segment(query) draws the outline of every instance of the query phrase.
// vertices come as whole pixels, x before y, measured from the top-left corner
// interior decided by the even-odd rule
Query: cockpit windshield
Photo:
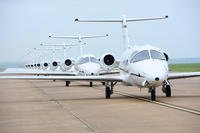
[[[148,50],[143,50],[145,51],[142,51],[136,54],[131,58],[130,63],[132,63],[144,60],[150,59],[150,58]]]
[[[79,64],[83,64],[89,62],[89,57],[83,57],[85,58],[80,58],[79,63]]]
[[[97,63],[98,63],[98,60],[94,57],[90,57],[90,62]]]
[[[98,63],[98,60],[94,57],[83,57],[85,58],[80,58],[79,63],[80,64],[88,63],[89,62]]]
[[[164,54],[161,53],[155,50],[150,50],[151,58],[154,59],[165,60],[165,58]]]

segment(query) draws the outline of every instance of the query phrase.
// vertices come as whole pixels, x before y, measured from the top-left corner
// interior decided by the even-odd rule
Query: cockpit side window
[[[155,50],[150,50],[151,58],[154,59],[165,60],[165,58],[164,54],[161,53]]]
[[[145,51],[142,51],[133,56],[131,60],[130,59],[130,63],[132,63],[144,60],[149,59],[150,59],[150,58],[148,50],[143,50]]]

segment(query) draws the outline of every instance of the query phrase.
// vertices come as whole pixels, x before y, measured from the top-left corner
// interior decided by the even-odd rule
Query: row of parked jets
[[[142,88],[148,88],[148,91],[151,95],[151,100],[156,100],[156,88],[162,85],[162,90],[166,97],[171,97],[171,86],[169,80],[184,78],[195,77],[200,76],[200,72],[187,72],[173,73],[169,72],[168,63],[169,58],[167,54],[162,51],[158,48],[150,45],[137,46],[135,45],[131,46],[129,41],[128,34],[127,23],[132,22],[146,21],[166,19],[168,18],[168,16],[151,18],[133,18],[127,19],[124,14],[123,19],[112,19],[90,20],[85,20],[75,19],[75,22],[102,23],[121,23],[122,27],[124,46],[124,51],[118,61],[112,53],[107,53],[102,55],[101,58],[97,58],[93,55],[89,54],[83,54],[82,48],[84,44],[82,43],[82,39],[102,37],[105,37],[109,35],[101,36],[80,36],[82,35],[74,36],[49,36],[50,38],[73,39],[77,39],[79,43],[80,51],[80,56],[76,59],[70,58],[64,59],[64,61],[43,62],[32,64],[27,64],[25,69],[21,71],[17,70],[12,71],[6,70],[0,74],[16,74],[14,75],[0,76],[0,79],[20,79],[43,80],[61,80],[66,81],[66,86],[70,86],[69,85],[71,81],[86,81],[90,82],[91,87],[93,81],[102,82],[105,87],[105,96],[108,100],[113,93],[114,86],[119,82],[125,83],[123,85],[136,86]],[[56,45],[66,48],[68,45]],[[61,71],[56,71],[59,67]],[[32,69],[37,69],[37,71],[33,71]],[[49,69],[52,71],[43,71]]]

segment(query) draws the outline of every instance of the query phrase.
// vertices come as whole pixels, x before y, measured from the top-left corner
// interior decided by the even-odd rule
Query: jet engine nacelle
[[[37,63],[36,66],[37,64],[37,69],[41,69],[41,63]]]
[[[61,68],[63,71],[66,71],[71,69],[73,65],[73,59],[67,58],[69,59],[67,59],[62,63]]]
[[[115,66],[116,61],[114,55],[110,53],[106,53],[108,54],[103,54],[105,55],[101,56],[100,61],[101,66],[104,70],[108,71],[114,68]]]
[[[42,69],[45,70],[49,67],[49,63],[47,62],[43,62],[42,65]]]
[[[59,66],[59,62],[57,61],[53,61],[51,64],[51,70],[54,70],[58,68]]]

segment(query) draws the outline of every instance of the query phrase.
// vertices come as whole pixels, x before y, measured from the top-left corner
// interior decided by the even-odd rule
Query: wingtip
[[[50,38],[53,36],[48,36]]]
[[[170,16],[166,15],[165,18],[168,18]]]

